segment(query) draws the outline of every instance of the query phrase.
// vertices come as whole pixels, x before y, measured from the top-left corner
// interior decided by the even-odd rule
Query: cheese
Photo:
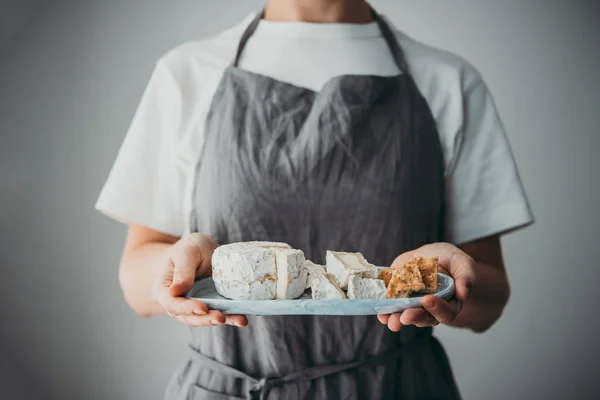
[[[259,241],[251,241],[249,242],[242,242],[246,245],[249,246],[260,247],[262,248],[275,250],[280,249],[290,249],[292,248],[289,244],[277,242]]]
[[[266,246],[262,246],[255,243],[233,243],[218,247],[214,252],[212,258],[212,276],[217,292],[227,298],[240,300],[259,299],[274,299],[276,294],[277,271],[274,252]]]
[[[292,249],[290,245],[284,243],[255,241],[228,244],[218,247],[214,252],[212,258],[212,276],[217,292],[226,298],[238,300],[257,300],[294,299],[302,295],[306,287],[307,275],[303,251]]]
[[[362,278],[356,275],[352,275],[349,279],[347,297],[353,299],[381,299],[386,298],[386,288],[383,280],[379,279],[366,278]]]
[[[316,300],[337,299],[345,299],[346,295],[342,289],[338,285],[335,277],[330,274],[324,273],[326,274],[318,274],[314,276],[311,285],[312,298]]]
[[[306,289],[310,288],[313,280],[316,275],[321,274],[325,274],[326,272],[325,268],[321,265],[316,264],[311,261],[307,260],[306,259],[305,265],[308,275],[306,286]]]
[[[307,271],[305,267],[305,260],[304,253],[300,250],[281,248],[275,249],[275,260],[277,268],[277,281],[276,298],[281,300],[286,299],[294,299],[301,296],[306,288],[307,278]]]
[[[345,290],[347,289],[350,276],[355,275],[364,278],[377,278],[378,271],[377,267],[367,262],[363,255],[359,253],[336,252],[328,250],[326,254],[326,264],[327,272],[334,275],[340,287]]]

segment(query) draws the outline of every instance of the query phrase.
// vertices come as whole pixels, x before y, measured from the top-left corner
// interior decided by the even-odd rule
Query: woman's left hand
[[[415,325],[419,327],[435,326],[439,324],[450,324],[456,319],[463,305],[467,300],[469,294],[476,287],[477,281],[475,270],[475,262],[472,257],[455,246],[448,243],[433,243],[403,254],[397,257],[392,264],[392,267],[400,266],[413,258],[421,256],[426,257],[438,257],[442,272],[452,276],[455,282],[455,298],[448,302],[432,295],[422,297],[423,308],[409,309],[401,313],[387,314],[381,314],[377,317],[381,323],[387,325],[389,329],[395,332],[399,331],[403,325]]]

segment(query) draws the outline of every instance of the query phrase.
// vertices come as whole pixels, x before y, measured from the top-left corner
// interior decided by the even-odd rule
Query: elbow
[[[135,294],[135,290],[133,286],[133,278],[124,264],[121,264],[119,271],[119,282],[123,297],[127,305],[139,316],[143,318],[149,318],[151,315],[138,299],[138,298]]]

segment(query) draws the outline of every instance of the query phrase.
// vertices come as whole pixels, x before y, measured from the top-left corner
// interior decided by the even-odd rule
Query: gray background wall
[[[185,350],[188,331],[168,318],[142,320],[126,307],[120,292],[116,273],[126,228],[102,217],[92,209],[155,62],[160,55],[181,42],[215,33],[233,24],[262,5],[262,1],[65,1],[1,0],[0,9],[0,305],[0,398],[29,398],[92,399],[159,399],[171,372]],[[461,54],[479,68],[492,90],[504,120],[538,222],[534,227],[507,237],[503,241],[514,294],[502,320],[489,332],[480,336],[443,327],[437,331],[450,354],[465,399],[557,399],[581,397],[584,389],[598,389],[596,361],[600,355],[597,340],[597,246],[599,234],[598,197],[600,86],[598,67],[600,60],[599,4],[595,1],[514,0],[378,1],[372,3],[407,33],[426,42]]]

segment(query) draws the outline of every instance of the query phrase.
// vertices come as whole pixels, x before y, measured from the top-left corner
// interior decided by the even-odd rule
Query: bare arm
[[[163,234],[138,224],[130,224],[122,257],[119,273],[119,279],[125,299],[130,307],[139,315],[145,317],[156,315],[167,315],[166,310],[158,302],[153,293],[153,285],[160,276],[168,262],[168,251],[180,238]]]

